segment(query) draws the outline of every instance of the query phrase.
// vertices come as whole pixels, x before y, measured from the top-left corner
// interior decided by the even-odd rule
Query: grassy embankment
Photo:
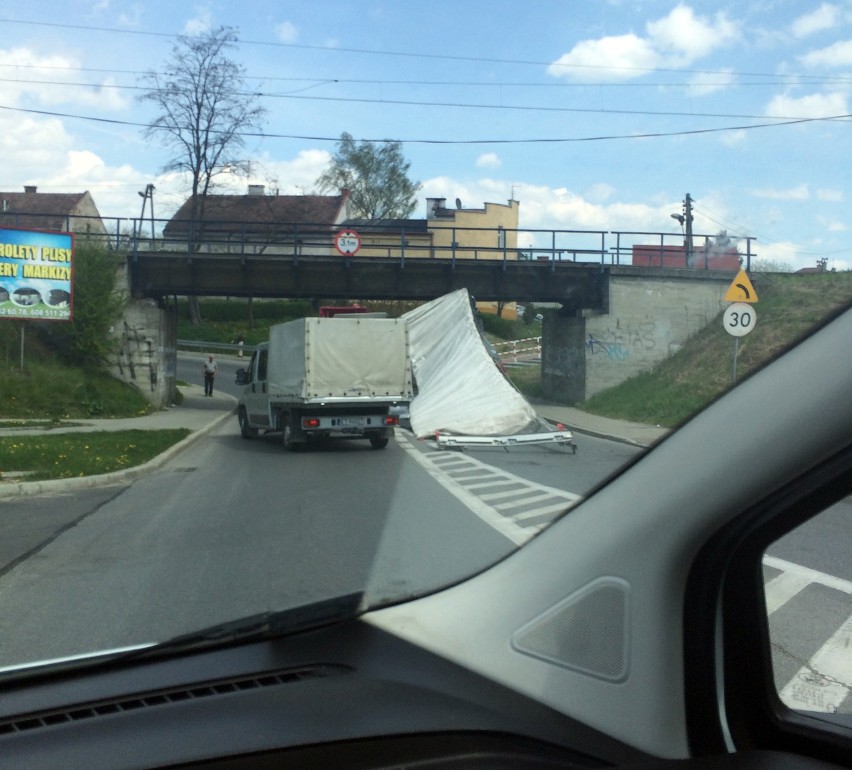
[[[668,427],[677,425],[728,389],[733,381],[734,338],[723,329],[721,315],[691,339],[674,355],[660,363],[654,370],[637,376],[578,405],[584,410],[601,415]],[[778,274],[751,276],[760,300],[756,305],[757,324],[749,334],[739,339],[736,378],[740,380],[781,353],[823,319],[831,316],[852,302],[852,272],[830,273],[804,275]]]
[[[23,372],[21,368],[20,343],[20,324],[8,321],[0,330],[0,428],[18,428],[21,432],[16,435],[0,436],[0,479],[25,478],[29,480],[93,475],[114,471],[144,463],[187,435],[185,430],[104,432],[58,434],[30,432],[34,428],[50,428],[62,425],[72,425],[86,419],[136,416],[150,412],[149,403],[138,391],[105,375],[88,374],[76,367],[61,362],[28,325],[25,338]]]

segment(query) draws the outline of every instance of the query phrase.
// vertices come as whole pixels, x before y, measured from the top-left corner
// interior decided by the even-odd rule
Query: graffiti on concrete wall
[[[591,356],[604,355],[611,361],[620,363],[626,361],[630,356],[632,352],[642,352],[653,351],[657,345],[657,322],[653,319],[647,319],[638,323],[628,323],[622,326],[620,319],[616,319],[615,328],[609,327],[596,333],[589,333],[586,343],[587,354]]]
[[[146,379],[152,391],[156,390],[160,361],[154,341],[141,330],[134,327],[124,321],[123,330],[119,338],[116,365],[123,379],[139,385],[139,379]]]

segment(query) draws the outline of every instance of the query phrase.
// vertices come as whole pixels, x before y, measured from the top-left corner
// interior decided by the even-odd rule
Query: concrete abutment
[[[676,270],[651,270],[643,268],[611,267],[609,276],[607,312],[585,310],[566,316],[556,314],[546,317],[542,337],[542,396],[557,403],[579,403],[638,374],[649,371],[657,364],[674,353],[691,337],[716,318],[726,304],[722,299],[733,277],[730,273]]]

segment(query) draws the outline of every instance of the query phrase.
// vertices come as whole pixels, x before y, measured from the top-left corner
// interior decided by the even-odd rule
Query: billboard
[[[72,290],[73,234],[61,232],[34,231],[0,227],[0,317],[39,320],[72,320]]]

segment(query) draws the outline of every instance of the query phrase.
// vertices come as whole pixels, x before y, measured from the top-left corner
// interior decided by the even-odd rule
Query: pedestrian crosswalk
[[[828,713],[852,713],[852,582],[768,555],[764,557],[765,591],[775,682],[780,699],[787,706],[797,710]]]
[[[518,545],[524,543],[579,500],[582,496],[560,489],[540,484],[482,462],[468,454],[453,452],[423,452],[419,450],[414,439],[399,432],[400,446],[419,462],[434,478],[465,504],[478,516]]]

